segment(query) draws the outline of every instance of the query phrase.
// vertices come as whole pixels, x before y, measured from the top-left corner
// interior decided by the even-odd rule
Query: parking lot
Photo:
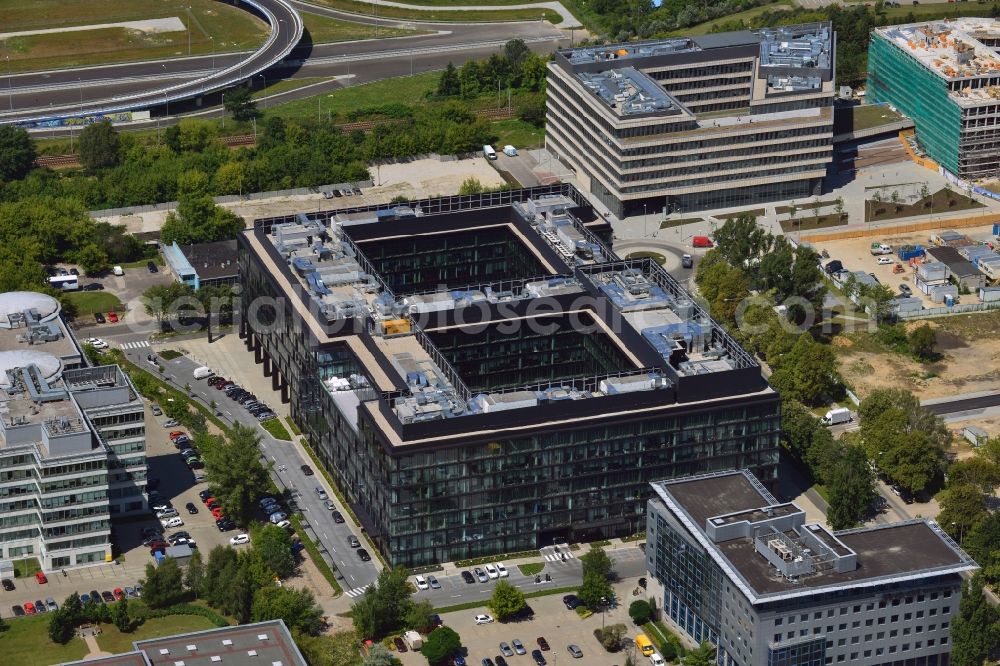
[[[535,666],[530,652],[538,647],[537,638],[544,637],[552,649],[542,653],[548,665],[556,666],[560,663],[582,666],[622,666],[628,654],[624,652],[609,653],[599,644],[593,633],[594,629],[618,623],[625,624],[628,629],[627,636],[634,637],[639,631],[628,616],[627,607],[635,597],[631,597],[637,578],[626,578],[614,586],[619,602],[617,607],[582,620],[574,611],[568,610],[562,602],[562,593],[527,600],[534,614],[528,619],[513,622],[476,625],[474,619],[477,614],[492,612],[485,608],[461,610],[441,615],[443,622],[458,633],[467,652],[466,659],[468,666],[480,666],[482,659],[488,657],[495,662],[500,652],[499,643],[520,639],[528,653],[505,658],[511,666]],[[417,652],[410,651],[398,655],[404,666],[424,666],[427,660]],[[573,659],[566,648],[571,644],[579,646],[584,656]]]

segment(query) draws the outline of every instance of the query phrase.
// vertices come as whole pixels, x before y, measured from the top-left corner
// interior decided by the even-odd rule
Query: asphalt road
[[[151,107],[176,99],[187,99],[198,95],[202,89],[220,89],[265,69],[288,55],[299,41],[303,25],[299,14],[282,0],[253,0],[270,12],[271,35],[261,48],[249,54],[238,54],[235,60],[228,61],[229,70],[224,65],[214,69],[202,65],[203,75],[191,80],[171,81],[165,80],[173,73],[191,71],[170,61],[136,64],[109,70],[105,67],[92,67],[31,74],[10,78],[8,89],[8,105],[0,107],[0,121],[23,121],[43,115],[56,116],[100,111]],[[144,72],[152,72],[153,79],[139,93],[133,88],[120,89],[115,80],[124,76],[133,79]],[[26,87],[34,88],[34,97],[23,101],[14,89]],[[53,91],[38,90],[39,85],[57,86]],[[189,58],[178,61],[190,65],[199,59]],[[94,94],[83,96],[85,86]],[[212,55],[199,60],[211,62]],[[102,79],[107,82],[92,85]],[[237,70],[230,69],[239,63]],[[76,98],[66,93],[76,93]],[[16,77],[19,85],[13,85]]]
[[[320,544],[320,551],[324,558],[343,575],[342,585],[347,592],[364,587],[375,579],[377,571],[373,562],[362,562],[347,544],[349,535],[354,534],[360,537],[360,531],[348,522],[337,525],[314,489],[322,485],[332,500],[338,502],[320,476],[306,476],[301,469],[301,465],[308,463],[291,443],[276,440],[260,427],[255,417],[202,381],[194,380],[192,372],[199,365],[185,357],[163,362],[166,371],[160,376],[179,387],[190,384],[193,395],[207,405],[213,400],[217,402],[225,420],[253,427],[261,437],[261,457],[272,463],[272,476],[279,488],[287,488],[298,504],[303,514],[303,529]],[[128,359],[140,365],[145,364],[150,348],[124,349]],[[113,335],[105,332],[105,337],[109,338]],[[348,517],[341,505],[341,512]]]
[[[253,87],[260,89],[264,82],[284,78],[351,76],[350,85],[391,77],[442,69],[450,61],[460,64],[470,58],[483,58],[498,51],[506,40],[517,38],[524,39],[535,51],[548,52],[566,38],[561,31],[542,21],[492,24],[407,23],[380,21],[379,25],[390,27],[405,25],[435,32],[424,35],[296,47],[281,64],[253,77]],[[6,118],[37,114],[39,110],[64,108],[67,114],[76,114],[93,106],[95,100],[138,93],[167,84],[187,84],[211,73],[236,65],[249,54],[228,53],[158,61],[121,64],[11,75],[5,101],[0,99],[0,123]],[[369,24],[374,19],[312,7],[312,12]],[[297,94],[293,91],[280,97],[283,101],[314,95],[324,89],[310,88]],[[165,100],[162,94],[148,97],[148,107],[163,107]],[[334,81],[326,88],[335,89],[344,85]],[[220,115],[222,111],[217,109],[206,116]],[[211,105],[220,102],[214,97],[207,100]]]

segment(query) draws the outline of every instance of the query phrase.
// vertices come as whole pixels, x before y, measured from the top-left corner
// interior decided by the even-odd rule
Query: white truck
[[[422,635],[415,631],[412,630],[405,632],[403,636],[404,640],[411,650],[417,651],[421,649],[423,642]]]
[[[880,255],[886,255],[891,254],[893,250],[892,246],[887,244],[881,243],[872,243],[870,247],[870,251],[871,255],[875,256]]]
[[[828,411],[825,416],[821,419],[821,424],[828,426],[838,425],[844,423],[848,423],[853,421],[853,416],[850,410],[846,408],[836,408]]]

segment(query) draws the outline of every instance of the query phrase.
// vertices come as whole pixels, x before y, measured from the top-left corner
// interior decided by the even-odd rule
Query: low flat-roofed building
[[[274,620],[167,636],[133,642],[134,651],[64,663],[60,666],[179,666],[243,666],[256,663],[266,666],[307,666],[307,662],[299,650],[282,619]]]
[[[986,285],[986,277],[973,263],[961,256],[959,250],[950,246],[927,247],[926,254],[933,260],[945,264],[949,270],[949,277],[957,283],[960,289],[964,288],[974,293]]]
[[[180,246],[175,242],[162,248],[164,260],[177,280],[192,287],[196,291],[204,286],[235,284],[239,281],[237,261],[237,248],[235,239],[214,242]]]
[[[832,532],[819,523],[806,523],[805,514],[796,504],[778,502],[751,473],[734,471],[654,483],[655,496],[647,502],[647,568],[657,582],[658,602],[672,621],[696,641],[710,641],[720,648],[720,665],[820,664],[841,663],[947,665],[950,655],[950,623],[958,611],[962,576],[978,569],[976,564],[935,522],[924,519]]]

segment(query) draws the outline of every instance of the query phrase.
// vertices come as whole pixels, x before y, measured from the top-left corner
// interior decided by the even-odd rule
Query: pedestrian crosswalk
[[[560,544],[553,546],[541,549],[541,553],[546,561],[551,562],[566,561],[571,559],[575,559],[573,552],[569,547],[568,544]]]
[[[141,340],[130,342],[120,343],[120,348],[124,350],[133,349],[145,348],[149,348],[150,344],[148,340]]]
[[[371,584],[358,588],[354,588],[350,590],[345,592],[346,595],[350,597],[358,597],[363,595],[365,591]]]

